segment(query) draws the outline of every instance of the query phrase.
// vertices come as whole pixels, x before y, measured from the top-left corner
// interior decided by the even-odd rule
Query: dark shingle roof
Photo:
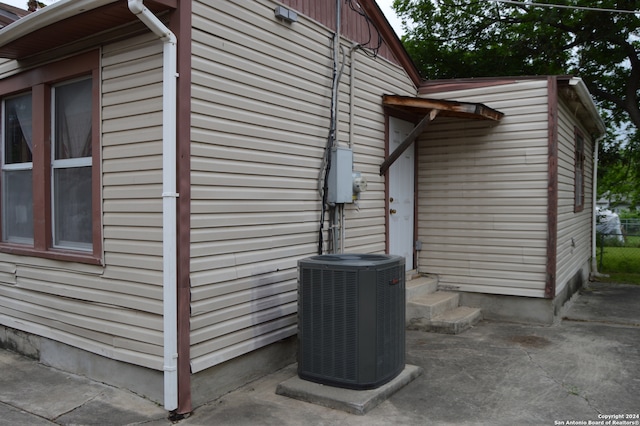
[[[26,10],[22,9],[0,2],[0,29],[19,19],[30,13]],[[25,1],[26,6],[26,0]]]

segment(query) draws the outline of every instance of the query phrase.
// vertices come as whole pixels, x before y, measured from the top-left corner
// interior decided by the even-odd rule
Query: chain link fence
[[[640,219],[620,219],[622,233],[625,235],[629,234],[634,235],[640,235]]]
[[[640,276],[640,223],[633,223],[639,228],[623,227],[623,234],[611,234],[599,233],[597,240],[598,271],[604,273],[614,273],[637,274]],[[633,229],[634,233],[627,232],[629,229]]]

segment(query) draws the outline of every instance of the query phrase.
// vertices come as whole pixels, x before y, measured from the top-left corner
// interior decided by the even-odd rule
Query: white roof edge
[[[581,78],[577,77],[572,77],[569,81],[569,85],[574,88],[580,100],[588,111],[593,117],[599,130],[602,136],[606,131],[606,127],[603,120],[600,115],[598,111],[594,101],[589,91],[584,82]]]
[[[60,0],[54,3],[27,15],[6,26],[0,30],[0,46],[3,46],[33,32],[62,20],[117,1],[118,0]]]

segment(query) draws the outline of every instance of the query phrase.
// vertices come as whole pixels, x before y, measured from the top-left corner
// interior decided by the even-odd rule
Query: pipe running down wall
[[[176,208],[178,195],[176,191],[176,112],[177,77],[177,40],[175,36],[154,14],[145,7],[142,0],[127,0],[130,11],[138,17],[163,43],[163,128],[162,132],[163,160],[162,196],[163,200],[163,286],[164,386],[164,408],[170,412],[178,408],[178,382],[177,361],[178,355],[177,332],[177,219]]]

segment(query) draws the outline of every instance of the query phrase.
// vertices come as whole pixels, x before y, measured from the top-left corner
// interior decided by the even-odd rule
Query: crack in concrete
[[[74,411],[88,404],[88,403],[93,401],[103,394],[105,392],[99,392],[92,397],[86,400],[81,404],[74,407],[67,411],[60,414],[54,418],[53,419],[49,419],[47,420],[54,421],[55,421],[63,416],[73,412]]]
[[[57,424],[54,420],[38,414],[28,411],[24,410],[24,409],[12,404],[2,401],[0,401],[0,404],[10,407],[11,407],[18,411],[22,413],[27,413],[37,418],[43,419],[43,420]]]
[[[614,321],[600,320],[594,320],[575,318],[567,317],[563,317],[562,320],[563,321],[580,323],[599,324],[624,328],[640,328],[640,323],[626,323]]]
[[[543,367],[541,364],[534,360],[532,354],[523,347],[520,347],[520,350],[526,354],[531,363],[544,373],[544,376],[551,380],[563,389],[568,393],[576,396],[582,399],[586,402],[588,406],[598,414],[602,414],[602,412],[592,404],[590,400],[585,396],[581,394],[579,389],[575,386],[569,385],[562,381],[554,377],[553,374]]]

